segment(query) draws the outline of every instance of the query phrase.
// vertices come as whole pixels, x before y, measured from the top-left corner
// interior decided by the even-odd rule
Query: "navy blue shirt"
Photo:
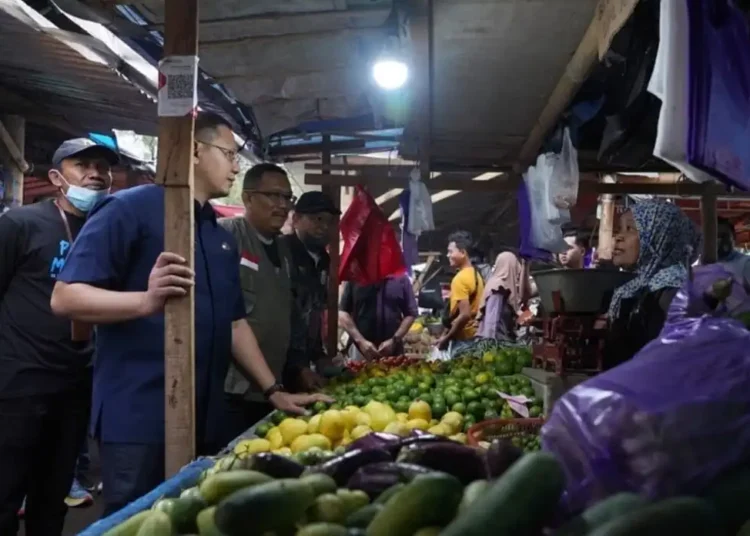
[[[95,435],[105,442],[142,443],[164,443],[164,314],[160,313],[145,318],[114,324],[102,324],[97,327],[92,413],[92,427]],[[195,252],[195,353],[196,429],[198,442],[212,442],[217,439],[223,416],[223,386],[231,354],[232,322],[246,317],[239,279],[239,256],[235,240],[230,233],[217,224],[214,210],[208,203],[201,207],[196,203]],[[146,291],[148,278],[158,256],[164,249],[164,190],[161,186],[147,185],[124,190],[108,197],[94,208],[77,238],[57,279],[69,283],[85,283],[115,291]]]

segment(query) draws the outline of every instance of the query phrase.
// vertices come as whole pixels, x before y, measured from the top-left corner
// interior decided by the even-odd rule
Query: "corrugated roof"
[[[122,61],[100,42],[94,38],[61,30],[20,0],[4,0],[0,5],[0,98],[0,112],[26,115],[29,120],[43,123],[50,115],[55,116],[55,122],[64,130],[84,133],[94,131],[107,132],[114,128],[155,134],[157,122],[155,95],[137,86],[117,71]]]

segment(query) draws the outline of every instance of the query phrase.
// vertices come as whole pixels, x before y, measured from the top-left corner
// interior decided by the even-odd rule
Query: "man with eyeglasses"
[[[281,167],[270,163],[261,163],[248,170],[244,176],[242,197],[246,212],[244,216],[223,219],[219,222],[233,235],[240,247],[240,277],[246,320],[252,327],[259,345],[275,378],[281,379],[292,333],[292,299],[291,276],[292,262],[289,250],[280,240],[281,230],[295,201],[287,174]],[[226,378],[225,388],[231,423],[227,430],[229,440],[245,431],[272,410],[258,386],[248,381],[246,375],[236,367],[231,366]],[[280,383],[275,388],[285,390]]]
[[[186,260],[171,252],[164,252],[164,188],[152,184],[123,190],[100,201],[92,211],[72,247],[52,293],[51,306],[55,314],[97,325],[91,428],[99,441],[106,516],[153,489],[164,478],[164,305],[167,298],[183,296],[194,286],[195,300],[195,366],[196,440],[200,454],[214,454],[223,446],[225,415],[223,384],[231,358],[249,376],[274,407],[293,412],[303,412],[302,405],[316,401],[318,397],[289,394],[278,388],[277,376],[269,367],[246,320],[239,278],[240,257],[234,237],[219,225],[209,199],[228,195],[239,168],[232,126],[218,114],[200,113],[195,120],[194,174],[195,196],[195,272],[186,267]]]

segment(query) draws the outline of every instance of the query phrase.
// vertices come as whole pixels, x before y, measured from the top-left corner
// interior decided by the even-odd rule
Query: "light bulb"
[[[401,88],[406,82],[408,78],[408,66],[403,62],[395,60],[380,60],[375,63],[373,67],[373,77],[376,83],[382,88],[388,90],[393,90]]]

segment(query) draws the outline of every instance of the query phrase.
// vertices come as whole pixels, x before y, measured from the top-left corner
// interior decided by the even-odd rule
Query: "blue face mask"
[[[88,213],[100,199],[106,197],[109,193],[109,189],[105,190],[91,190],[75,185],[71,185],[66,181],[65,181],[68,185],[68,189],[65,195],[69,202],[77,209],[84,213]]]

